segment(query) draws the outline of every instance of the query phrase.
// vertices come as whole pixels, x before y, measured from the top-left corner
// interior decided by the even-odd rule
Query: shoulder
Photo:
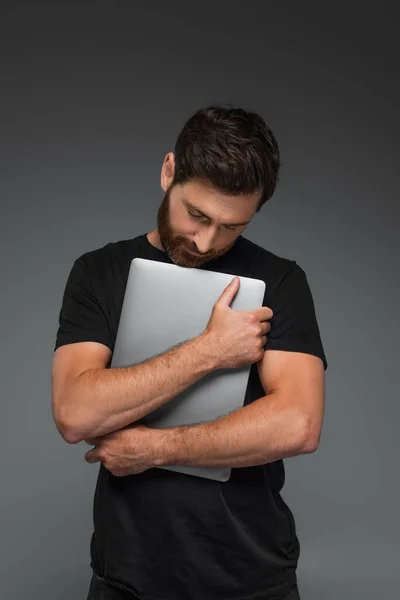
[[[298,271],[305,273],[301,266],[293,259],[279,255],[246,238],[243,238],[244,242],[242,247],[245,254],[252,257],[252,269],[254,277],[264,280],[267,287],[268,293],[273,293],[276,289],[288,275],[294,271]]]
[[[127,267],[138,251],[142,236],[136,236],[135,238],[109,242],[107,244],[85,252],[81,254],[74,261],[94,274],[102,271],[107,270],[111,267]]]
[[[140,242],[140,235],[135,238],[110,242],[99,247],[84,252],[78,255],[73,264],[70,272],[68,286],[73,285],[77,290],[82,287],[88,290],[92,293],[101,301],[105,303],[109,297],[114,298],[115,303],[119,304],[121,294],[123,294],[126,284],[132,259],[137,255]]]

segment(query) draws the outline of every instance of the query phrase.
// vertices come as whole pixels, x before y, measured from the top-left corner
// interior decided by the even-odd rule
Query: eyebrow
[[[211,218],[202,211],[195,206],[191,204],[188,200],[184,199],[186,206],[197,212],[202,216],[210,220],[212,220]],[[250,220],[245,222],[239,223],[227,223],[224,225],[233,227],[236,226],[241,226],[246,225],[251,222],[250,221]]]

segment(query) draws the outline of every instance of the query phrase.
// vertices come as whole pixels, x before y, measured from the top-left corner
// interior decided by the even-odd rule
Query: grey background
[[[92,529],[92,501],[98,467],[84,462],[85,444],[67,445],[58,434],[52,419],[50,404],[50,370],[63,288],[75,257],[112,241],[133,237],[156,227],[156,211],[162,198],[159,177],[162,162],[187,117],[208,102],[227,102],[260,112],[272,128],[280,144],[283,166],[277,190],[243,235],[281,255],[297,261],[307,272],[328,361],[326,407],[321,445],[316,453],[285,460],[287,479],[282,495],[294,513],[301,547],[298,577],[302,600],[364,600],[397,597],[399,516],[398,451],[399,394],[395,379],[398,357],[399,218],[398,197],[399,136],[398,29],[394,2],[381,3],[249,2],[141,2],[124,4],[109,2],[14,7],[6,2],[0,15],[0,51],[1,345],[1,392],[2,406],[0,519],[1,523],[0,597],[6,600],[85,598],[89,581],[89,542]]]

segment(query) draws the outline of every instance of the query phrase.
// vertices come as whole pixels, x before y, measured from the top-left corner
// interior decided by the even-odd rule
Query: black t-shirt
[[[139,600],[275,600],[287,592],[297,581],[296,571],[300,550],[293,514],[281,496],[285,473],[283,460],[258,466],[234,468],[228,482],[221,482],[155,468],[136,475],[116,478],[100,464],[94,500],[94,531],[91,542],[91,566],[98,577],[115,588],[129,591]],[[113,350],[131,261],[136,257],[172,263],[169,255],[151,245],[145,233],[132,239],[114,242],[84,254],[75,261],[68,278],[63,297],[55,348],[70,343],[86,341],[100,342]],[[309,353],[320,357],[327,368],[312,296],[305,272],[295,261],[280,257],[239,235],[234,245],[226,254],[205,264],[199,268],[262,279],[267,284],[263,303],[274,311],[265,348]],[[255,362],[251,367],[246,394],[245,405],[264,395]]]

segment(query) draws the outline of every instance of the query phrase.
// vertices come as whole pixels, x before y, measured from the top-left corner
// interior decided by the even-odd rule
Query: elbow
[[[83,430],[82,424],[78,423],[76,419],[71,418],[71,416],[66,414],[61,411],[59,411],[54,414],[54,419],[57,429],[64,441],[70,444],[76,444],[84,440],[88,437],[87,433]]]
[[[64,441],[70,444],[76,444],[80,442],[85,438],[81,436],[77,428],[70,424],[65,421],[59,419],[55,419],[57,429]]]
[[[53,417],[57,429],[64,441],[70,444],[76,444],[91,437],[90,428],[92,417],[83,401],[85,394],[76,389],[75,385],[69,385],[52,389],[52,407]]]
[[[316,434],[308,424],[302,428],[302,433],[299,437],[299,442],[300,452],[303,454],[310,454],[316,452],[319,446],[320,440],[320,432]]]
[[[314,440],[313,438],[305,441],[303,444],[301,453],[304,454],[310,454],[316,452],[319,446],[319,442]]]
[[[63,437],[64,441],[68,443],[69,444],[76,444],[84,440],[83,439],[76,430],[72,428],[64,428],[60,430],[59,430],[62,437]]]

